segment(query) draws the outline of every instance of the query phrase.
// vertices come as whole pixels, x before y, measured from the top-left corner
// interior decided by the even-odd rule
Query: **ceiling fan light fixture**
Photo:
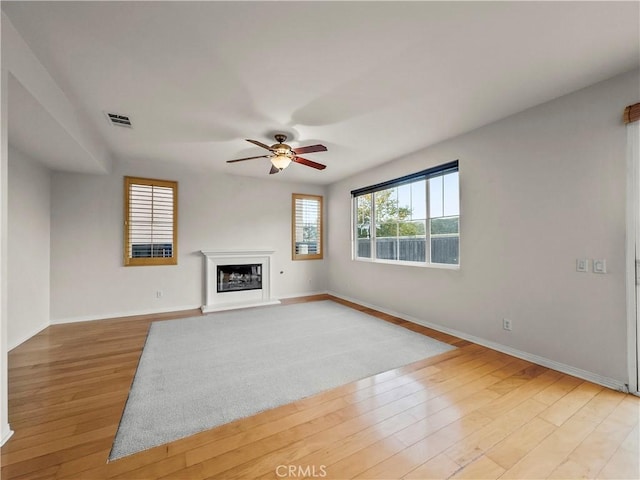
[[[270,146],[256,140],[245,139],[250,143],[269,151],[269,154],[254,156],[231,160],[227,160],[227,163],[233,163],[262,158],[268,158],[272,165],[269,174],[275,174],[287,168],[292,162],[319,170],[325,169],[326,165],[320,164],[299,156],[301,154],[328,151],[325,146],[319,144],[299,147],[295,149],[284,143],[287,138],[285,134],[276,134],[274,137],[277,143]]]
[[[274,166],[280,170],[282,170],[288,167],[292,160],[291,160],[290,156],[281,154],[276,154],[270,158],[271,162]]]

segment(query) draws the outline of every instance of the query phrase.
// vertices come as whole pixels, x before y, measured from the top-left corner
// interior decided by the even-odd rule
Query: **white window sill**
[[[408,266],[422,268],[431,268],[449,270],[460,270],[460,265],[444,264],[433,263],[419,262],[399,261],[379,259],[364,258],[360,257],[356,257],[352,260],[367,263],[376,263],[393,265],[404,266]]]

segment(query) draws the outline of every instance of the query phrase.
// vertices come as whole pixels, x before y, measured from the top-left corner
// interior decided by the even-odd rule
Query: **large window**
[[[322,231],[322,196],[298,194],[292,194],[292,260],[300,260],[323,259]]]
[[[177,265],[177,182],[131,177],[124,177],[124,184],[124,265],[129,266],[152,265]]]
[[[458,161],[447,164],[397,179],[352,191],[354,214],[354,258],[363,260],[393,262],[412,262],[416,264],[434,264],[459,265],[459,214]]]

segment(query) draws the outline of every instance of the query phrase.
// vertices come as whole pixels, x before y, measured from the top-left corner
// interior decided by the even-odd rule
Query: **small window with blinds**
[[[292,260],[304,260],[323,259],[323,254],[322,235],[323,231],[322,220],[322,196],[299,194],[292,194]]]
[[[177,182],[133,177],[124,177],[124,266],[165,265],[177,265]]]

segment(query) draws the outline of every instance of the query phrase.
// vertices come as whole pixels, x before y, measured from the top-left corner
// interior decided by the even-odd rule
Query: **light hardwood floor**
[[[110,463],[107,459],[151,320],[177,318],[176,314],[51,326],[9,353],[9,419],[15,434],[2,449],[2,479],[119,479],[284,478],[405,478],[410,479],[479,478],[616,478],[635,479],[640,478],[638,452],[640,398],[627,395],[359,306],[323,295],[296,300],[309,301],[328,298],[456,346],[456,350],[378,375]],[[199,311],[188,311],[178,316],[197,316]]]

